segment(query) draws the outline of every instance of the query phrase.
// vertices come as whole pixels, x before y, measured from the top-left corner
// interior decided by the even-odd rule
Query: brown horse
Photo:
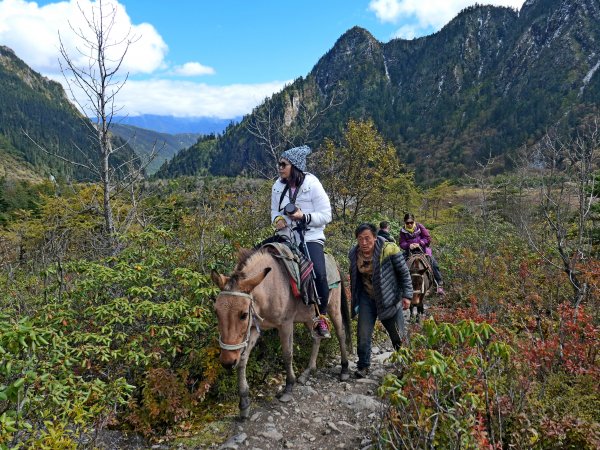
[[[424,314],[424,298],[429,292],[433,285],[433,273],[431,264],[426,254],[419,250],[411,250],[408,258],[406,262],[410,272],[413,289],[413,296],[411,300],[410,315],[410,319],[419,322]],[[414,311],[416,308],[416,314]]]
[[[246,367],[250,352],[256,343],[261,330],[276,328],[280,337],[286,374],[286,385],[278,400],[288,403],[292,398],[292,392],[296,379],[293,368],[293,339],[294,323],[304,323],[308,329],[313,329],[314,305],[308,306],[293,296],[286,268],[265,248],[250,252],[240,253],[237,266],[233,273],[228,277],[213,271],[211,275],[212,279],[221,290],[215,302],[215,308],[218,320],[220,352],[220,362],[226,368],[231,369],[237,367],[240,415],[243,419],[249,416],[249,388],[246,378]],[[344,285],[340,285],[330,290],[328,312],[335,329],[341,352],[341,370],[340,379],[344,381],[349,378],[347,348],[351,348],[350,318]],[[314,338],[309,365],[298,380],[303,383],[316,368],[316,361],[320,344],[320,338]]]

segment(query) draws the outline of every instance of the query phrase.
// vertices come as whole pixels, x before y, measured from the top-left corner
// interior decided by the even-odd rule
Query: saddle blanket
[[[302,255],[295,254],[287,244],[274,242],[265,245],[273,255],[280,259],[288,272],[293,293],[298,298],[302,298],[307,303],[315,303],[314,294],[314,290],[312,282],[312,273],[313,263]],[[337,265],[332,255],[325,253],[325,260],[328,284],[330,289],[337,287],[341,281],[341,277],[337,268]]]

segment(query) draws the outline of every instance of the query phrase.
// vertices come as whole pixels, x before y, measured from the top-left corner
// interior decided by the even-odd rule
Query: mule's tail
[[[341,275],[341,298],[340,305],[342,317],[346,339],[346,344],[347,350],[349,354],[353,354],[352,334],[352,330],[350,313],[350,309],[346,292],[346,286],[344,281],[344,277],[345,276]]]

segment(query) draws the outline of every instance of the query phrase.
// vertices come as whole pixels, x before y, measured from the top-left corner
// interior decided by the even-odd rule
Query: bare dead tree
[[[258,143],[265,151],[268,161],[273,164],[267,164],[266,172],[264,167],[253,167],[254,171],[265,177],[269,178],[273,176],[273,168],[278,160],[281,153],[286,149],[301,145],[313,146],[315,142],[315,135],[323,115],[330,109],[342,103],[336,99],[335,94],[323,105],[308,102],[294,91],[289,105],[284,110],[274,97],[268,98],[254,110],[246,126],[247,131],[257,139]]]
[[[70,96],[85,116],[84,121],[96,143],[98,161],[95,165],[90,159],[84,166],[99,179],[102,189],[102,210],[105,232],[111,243],[116,230],[111,198],[122,192],[135,192],[132,186],[142,179],[144,169],[157,153],[155,145],[150,156],[142,165],[137,155],[115,167],[113,159],[116,153],[123,150],[126,144],[114,147],[110,130],[113,118],[122,109],[116,106],[116,97],[128,80],[128,73],[122,73],[121,69],[130,46],[140,38],[129,30],[122,36],[114,37],[117,11],[113,4],[99,0],[90,11],[85,11],[78,5],[81,15],[84,20],[84,27],[76,27],[69,22],[70,28],[80,44],[72,55],[59,31],[61,61],[60,65]],[[92,117],[94,121],[89,121],[87,117]],[[126,224],[132,221],[127,219]]]
[[[490,172],[496,162],[496,158],[491,156],[491,153],[484,162],[477,161],[478,168],[473,175],[466,175],[467,182],[466,184],[477,189],[479,196],[479,207],[485,230],[487,231],[492,212],[490,202],[490,198],[495,189],[490,180]]]
[[[572,303],[577,308],[585,298],[589,287],[581,278],[578,267],[588,259],[591,253],[591,206],[597,201],[595,185],[595,175],[600,159],[600,119],[596,117],[588,121],[569,136],[560,135],[554,130],[549,131],[529,154],[524,155],[523,163],[529,166],[528,176],[536,175],[534,181],[538,188],[539,211],[548,232],[553,238],[552,252],[548,250],[544,232],[536,232],[529,217],[522,213],[523,228],[533,249],[548,263],[567,274],[574,293]],[[558,259],[552,255],[558,255]]]

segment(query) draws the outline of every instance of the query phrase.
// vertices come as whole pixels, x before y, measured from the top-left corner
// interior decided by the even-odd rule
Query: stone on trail
[[[327,425],[334,431],[341,434],[341,432],[337,426],[332,422],[328,422],[328,424]]]
[[[367,378],[361,378],[356,380],[356,383],[366,384],[379,385],[379,382],[376,382],[378,381]]]
[[[241,433],[237,435],[232,437],[219,448],[221,450],[235,450],[239,448],[239,444],[242,444],[247,438],[247,434],[245,433]]]
[[[368,410],[373,411],[378,411],[382,407],[382,403],[375,399],[369,396],[360,394],[351,394],[346,397],[342,399],[342,402],[349,406],[352,409],[356,411]]]
[[[282,439],[283,439],[283,435],[275,429],[269,429],[269,430],[258,433],[259,435],[268,439],[270,439],[278,441]]]
[[[384,364],[387,359],[394,353],[389,351],[388,352],[384,352],[373,357],[373,361],[379,363]]]

